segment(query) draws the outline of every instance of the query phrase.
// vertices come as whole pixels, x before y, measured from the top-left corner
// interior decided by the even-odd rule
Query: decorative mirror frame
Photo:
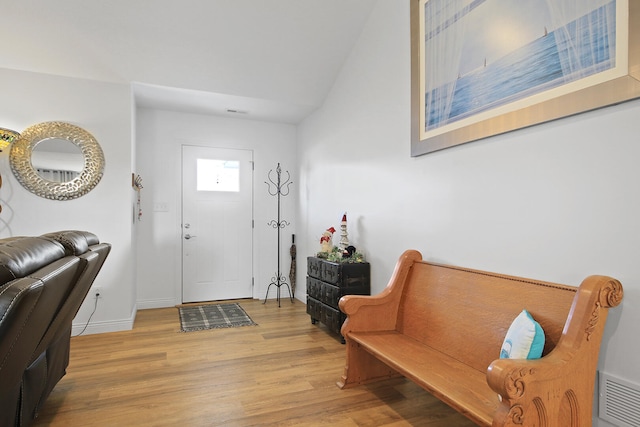
[[[13,173],[22,186],[34,194],[44,198],[55,200],[71,200],[85,195],[95,187],[103,176],[105,161],[103,151],[95,138],[87,131],[77,126],[63,122],[43,122],[27,128],[13,144],[10,153],[10,165]],[[59,183],[46,180],[41,177],[31,163],[31,158],[34,148],[42,141],[55,138],[67,140],[79,147],[84,159],[84,167],[80,174],[71,181]]]

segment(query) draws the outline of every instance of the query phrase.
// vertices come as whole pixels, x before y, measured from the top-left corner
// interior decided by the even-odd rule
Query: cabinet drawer
[[[318,300],[323,300],[323,292],[322,288],[323,284],[319,279],[314,278],[307,276],[307,295]]]
[[[308,257],[307,260],[307,265],[308,269],[307,270],[307,274],[308,276],[316,278],[321,279],[321,270],[323,262],[324,261],[320,259],[315,257]]]
[[[321,266],[321,280],[345,288],[368,286],[370,279],[370,265],[367,263],[338,263],[324,262]]]
[[[306,311],[313,321],[320,320],[322,319],[322,304],[317,300],[313,298],[307,298],[307,306]]]
[[[321,265],[320,278],[324,281],[329,283],[336,284],[340,282],[341,273],[341,269],[342,265],[335,263],[327,262],[323,262]]]
[[[346,317],[343,313],[338,310],[332,308],[324,305],[322,307],[321,320],[322,324],[323,323],[332,331],[339,333],[343,323]]]
[[[321,301],[327,304],[336,309],[338,309],[338,303],[340,299],[344,292],[339,287],[331,285],[326,283],[322,283],[322,296]]]

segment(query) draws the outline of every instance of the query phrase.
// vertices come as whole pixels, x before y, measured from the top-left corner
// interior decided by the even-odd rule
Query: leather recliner
[[[63,231],[36,237],[14,237],[0,240],[0,427],[11,426],[26,426],[36,417],[40,408],[57,383],[65,374],[68,365],[72,322],[111,249],[111,244],[100,242],[94,234],[83,231]]]

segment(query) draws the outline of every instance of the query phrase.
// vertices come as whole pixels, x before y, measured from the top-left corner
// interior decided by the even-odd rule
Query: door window
[[[214,159],[198,158],[196,163],[197,173],[196,180],[197,178],[197,191],[209,191],[236,192],[240,191],[240,162],[232,160],[218,160]]]

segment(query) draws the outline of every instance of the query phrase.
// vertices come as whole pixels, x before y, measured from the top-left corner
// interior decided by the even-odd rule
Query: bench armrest
[[[382,331],[395,329],[399,304],[403,292],[403,288],[411,268],[414,263],[422,260],[422,256],[417,250],[407,250],[400,257],[388,284],[382,292],[374,296],[346,295],[339,300],[339,309],[348,316],[341,329],[341,335],[347,339],[349,332],[355,331]]]
[[[559,425],[590,425],[592,407],[584,405],[580,406],[579,402],[592,402],[594,390],[599,351],[606,320],[608,308],[617,306],[622,299],[623,293],[622,286],[617,280],[604,276],[590,276],[582,283],[575,297],[561,337],[557,345],[548,355],[536,360],[499,359],[492,362],[487,371],[487,383],[503,399],[494,419],[494,425],[508,425],[508,422],[521,423],[526,419],[525,425],[544,425],[538,421],[548,418],[550,414],[557,414]]]

